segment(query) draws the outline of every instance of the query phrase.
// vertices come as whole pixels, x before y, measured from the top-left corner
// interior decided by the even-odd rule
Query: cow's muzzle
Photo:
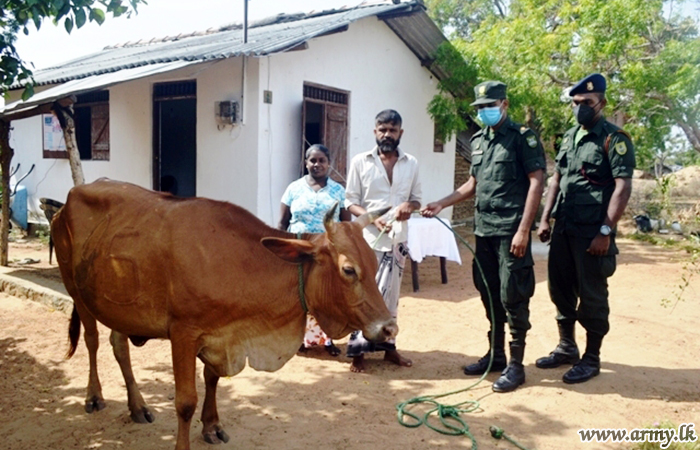
[[[374,322],[367,330],[363,330],[363,336],[368,340],[375,343],[381,343],[393,338],[395,338],[398,333],[399,329],[395,319],[391,319],[383,322]]]

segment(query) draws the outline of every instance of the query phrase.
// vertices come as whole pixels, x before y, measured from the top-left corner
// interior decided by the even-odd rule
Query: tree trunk
[[[10,170],[11,162],[14,152],[9,143],[9,134],[10,124],[0,119],[0,164],[2,188],[2,216],[0,224],[0,265],[4,266],[8,266],[9,229],[10,211]]]
[[[618,110],[617,112],[616,110],[608,120],[615,125],[621,128],[623,128],[627,121],[627,118],[623,111]]]
[[[53,110],[55,112],[63,131],[66,148],[68,155],[74,186],[83,185],[85,181],[76,139],[75,124],[72,104],[65,107],[58,103],[54,103]]]
[[[678,125],[684,132],[688,140],[696,152],[700,152],[700,130],[698,127],[679,120]]]
[[[526,110],[525,122],[526,126],[532,130],[537,130],[535,121],[536,120],[536,116],[535,112],[533,108],[528,106]]]

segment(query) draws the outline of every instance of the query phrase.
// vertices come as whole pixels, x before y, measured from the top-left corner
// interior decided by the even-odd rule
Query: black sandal
[[[332,343],[330,344],[332,345],[325,346],[325,349],[328,354],[335,357],[340,355],[341,353],[341,349],[336,346]]]

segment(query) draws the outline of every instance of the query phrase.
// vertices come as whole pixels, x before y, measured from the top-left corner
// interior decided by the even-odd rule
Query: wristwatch
[[[604,236],[608,236],[610,235],[612,230],[610,226],[603,224],[600,228],[599,233]]]

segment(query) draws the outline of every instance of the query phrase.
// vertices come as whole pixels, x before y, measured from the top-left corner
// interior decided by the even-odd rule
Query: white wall
[[[437,81],[405,44],[381,21],[373,16],[351,24],[348,31],[311,40],[308,49],[270,56],[260,60],[260,89],[273,91],[273,105],[260,104],[260,167],[258,215],[271,225],[279,220],[279,206],[281,195],[288,184],[298,177],[301,148],[301,114],[304,81],[315,83],[350,91],[348,153],[348,162],[354,155],[371,149],[375,144],[373,131],[375,114],[385,109],[395,109],[402,115],[404,132],[400,148],[418,158],[424,194],[424,204],[435,200],[453,191],[455,147],[454,140],[446,144],[444,153],[433,153],[433,123],[427,112],[427,105],[437,92]],[[446,217],[451,216],[451,208],[440,215]]]
[[[257,208],[258,162],[256,152],[258,145],[258,60],[253,58],[247,58],[245,79],[246,91],[242,111],[245,121],[234,126],[217,126],[215,115],[215,102],[229,100],[241,101],[243,58],[220,61],[211,69],[203,72],[198,76],[197,111],[197,195],[231,202],[241,206],[255,213]]]
[[[215,116],[215,102],[223,100],[239,100],[241,95],[242,58],[199,64],[175,71],[110,87],[110,161],[81,161],[87,183],[101,177],[130,182],[148,188],[152,188],[153,116],[152,92],[154,83],[197,79],[197,195],[233,202],[254,211],[256,210],[257,171],[257,158],[254,150],[257,146],[257,101],[251,101],[253,111],[245,125],[217,128]],[[39,197],[50,197],[64,202],[73,183],[67,159],[44,159],[42,148],[42,129],[40,116],[12,122],[11,144],[16,153],[11,164],[21,163],[20,176],[36,163],[35,170],[21,183],[27,187],[31,221],[43,221],[43,213],[39,208]],[[248,83],[252,98],[257,94],[257,59],[249,60],[247,70],[253,83]]]

